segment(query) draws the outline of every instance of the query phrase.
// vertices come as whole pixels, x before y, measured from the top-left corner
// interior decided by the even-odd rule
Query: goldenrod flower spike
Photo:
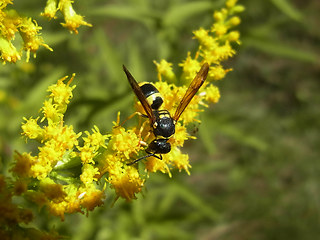
[[[16,153],[15,158],[16,161],[11,170],[18,182],[22,179],[26,181],[27,185],[16,184],[16,192],[25,191],[27,197],[41,207],[45,206],[52,215],[59,216],[63,221],[65,213],[72,213],[77,212],[86,213],[103,204],[105,186],[101,189],[96,183],[100,174],[99,168],[95,166],[99,152],[106,149],[106,141],[110,136],[101,134],[97,126],[92,129],[92,133],[85,130],[86,135],[83,139],[83,144],[81,147],[78,140],[82,134],[74,131],[73,126],[64,124],[63,117],[72,96],[72,92],[76,85],[70,86],[75,74],[68,81],[66,76],[58,80],[56,84],[51,85],[48,89],[49,95],[42,108],[41,115],[36,118],[24,118],[25,123],[22,124],[23,135],[27,138],[36,140],[40,143],[37,153]],[[75,166],[82,166],[80,174],[75,178],[75,173],[71,173],[70,177],[64,176],[67,174],[60,175],[59,170]],[[27,184],[32,181],[32,186]]]

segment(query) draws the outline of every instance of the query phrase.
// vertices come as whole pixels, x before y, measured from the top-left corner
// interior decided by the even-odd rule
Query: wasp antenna
[[[138,162],[139,162],[139,161],[152,156],[157,157],[157,156],[153,153],[146,155],[131,162],[126,164],[128,166],[132,165]]]

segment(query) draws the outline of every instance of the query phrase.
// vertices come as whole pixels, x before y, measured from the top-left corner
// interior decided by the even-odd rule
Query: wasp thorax
[[[171,136],[175,133],[175,126],[174,121],[167,110],[163,110],[159,111],[155,111],[156,120],[154,124],[153,125],[153,131],[156,137],[157,136],[161,136],[165,138],[169,138]]]

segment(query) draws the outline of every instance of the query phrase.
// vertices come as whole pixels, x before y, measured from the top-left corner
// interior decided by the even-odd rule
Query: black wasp
[[[148,155],[142,157],[126,165],[131,165],[145,158],[153,156],[157,158],[162,160],[161,154],[165,154],[171,152],[171,146],[168,141],[171,136],[175,133],[175,125],[182,113],[188,105],[192,99],[204,82],[207,77],[208,72],[209,68],[209,64],[205,62],[189,86],[184,96],[180,102],[173,117],[172,118],[167,110],[159,110],[159,109],[163,102],[163,100],[159,92],[156,88],[152,83],[142,83],[139,87],[139,85],[131,74],[123,64],[123,69],[134,92],[141,103],[149,119],[155,138],[148,146],[146,150]],[[159,153],[159,156],[155,155]]]

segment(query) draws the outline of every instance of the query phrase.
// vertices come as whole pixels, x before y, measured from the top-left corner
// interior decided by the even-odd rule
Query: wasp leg
[[[141,117],[148,118],[148,116],[143,114],[139,112],[135,112],[128,117],[121,123],[117,126],[114,127],[118,127],[123,126],[125,122],[131,119],[136,115],[143,116]]]

